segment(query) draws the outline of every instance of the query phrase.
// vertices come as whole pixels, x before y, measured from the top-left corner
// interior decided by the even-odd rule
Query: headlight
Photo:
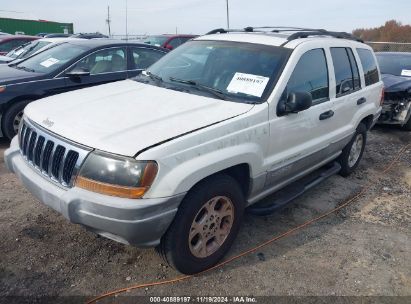
[[[0,86],[0,93],[4,92],[6,90],[6,86]]]
[[[135,159],[108,154],[100,152],[92,152],[86,159],[80,171],[75,183],[76,186],[85,189],[95,192],[113,196],[136,199],[142,197],[151,185],[157,173],[158,168],[156,163],[152,161],[136,161]]]

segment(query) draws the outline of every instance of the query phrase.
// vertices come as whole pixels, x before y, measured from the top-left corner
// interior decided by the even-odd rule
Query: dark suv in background
[[[165,35],[160,35],[148,36],[145,40],[144,38],[144,43],[153,45],[157,46],[171,50],[176,48],[182,44],[193,38],[197,37],[199,35],[173,35],[163,34]]]
[[[376,55],[380,68],[385,88],[384,102],[381,116],[378,123],[385,124],[397,125],[408,131],[411,131],[411,53],[403,52],[378,52]]]

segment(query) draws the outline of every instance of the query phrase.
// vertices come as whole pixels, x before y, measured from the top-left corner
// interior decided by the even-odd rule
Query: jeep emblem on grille
[[[43,124],[47,125],[46,126],[51,128],[54,124],[55,123],[48,118],[44,119],[46,120],[43,120]]]

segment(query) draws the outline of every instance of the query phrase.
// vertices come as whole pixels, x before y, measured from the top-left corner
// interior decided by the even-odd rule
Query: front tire
[[[167,263],[175,269],[185,274],[195,274],[210,268],[220,261],[229,250],[239,230],[243,215],[245,203],[241,189],[238,184],[232,177],[225,175],[218,175],[201,182],[189,191],[181,204],[173,222],[166,233],[162,238],[161,242],[157,250],[165,261]]]
[[[341,175],[345,177],[351,174],[358,166],[362,158],[366,144],[367,136],[367,128],[362,122],[357,128],[355,133],[352,139],[343,150],[338,160],[341,166],[340,176]]]
[[[10,140],[17,134],[20,122],[23,116],[23,114],[24,108],[32,101],[21,101],[19,102],[13,103],[5,113],[2,120],[2,129],[5,136]]]

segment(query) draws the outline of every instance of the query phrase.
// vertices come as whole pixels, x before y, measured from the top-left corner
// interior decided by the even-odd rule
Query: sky
[[[388,20],[394,19],[406,24],[411,24],[411,0],[239,0],[229,0],[230,28],[243,28],[247,26],[263,26],[267,25],[307,27],[314,28],[323,28],[340,31],[351,31],[356,28],[368,28],[382,25]],[[128,35],[141,34],[184,33],[202,34],[216,28],[226,27],[226,0],[128,0]],[[13,11],[22,13],[15,15],[28,16],[37,19],[74,23],[74,32],[96,32],[107,33],[107,6],[110,5],[112,24],[111,22],[112,34],[122,35],[126,34],[126,0],[29,0],[8,1],[0,0],[0,17],[3,11]]]

